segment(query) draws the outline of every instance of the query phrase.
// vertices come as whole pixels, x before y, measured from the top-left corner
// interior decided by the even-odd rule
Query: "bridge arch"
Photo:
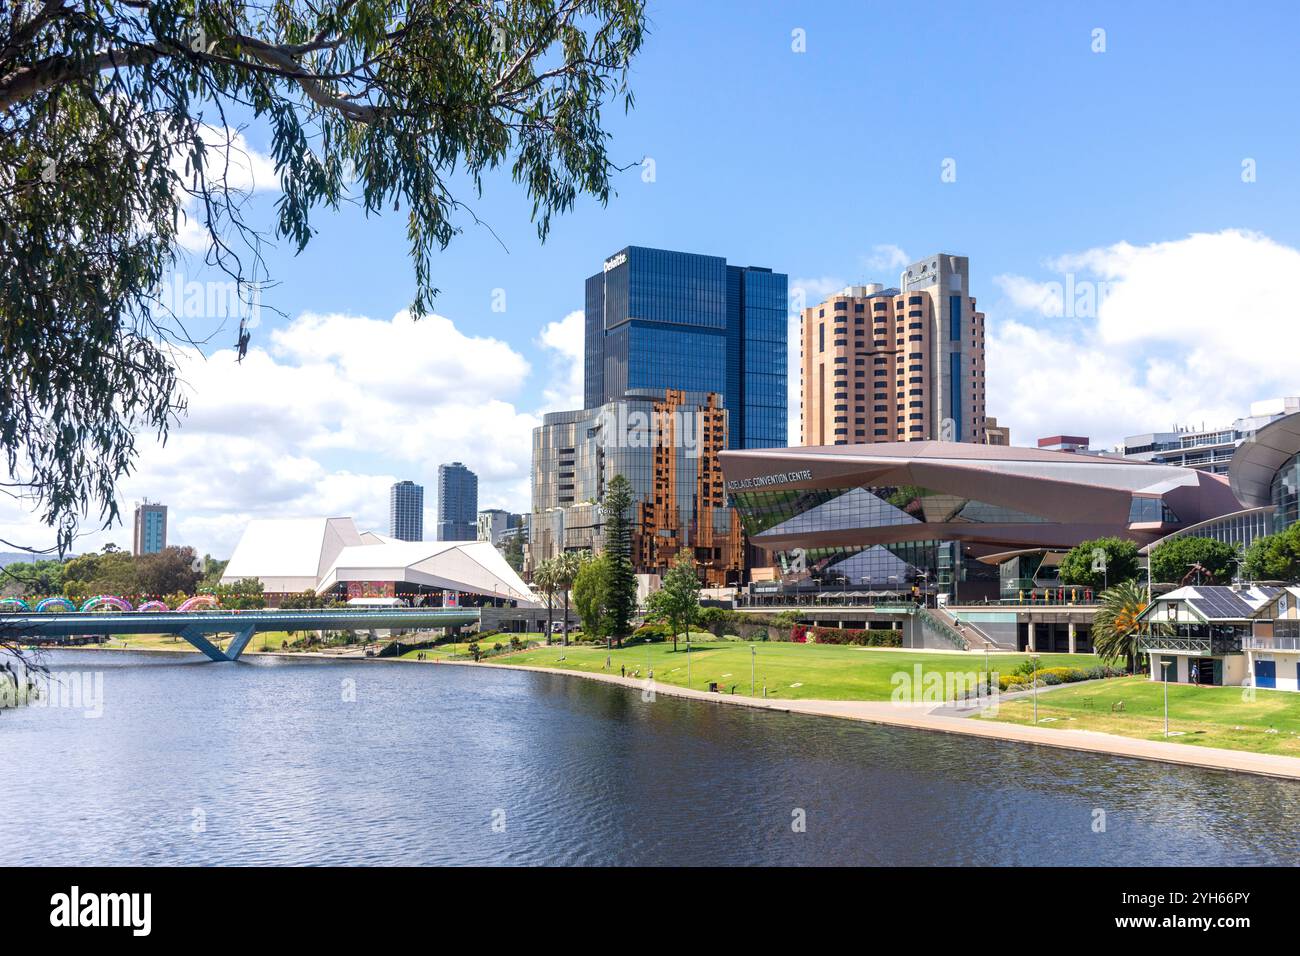
[[[163,601],[157,600],[152,600],[141,603],[135,610],[138,612],[165,612],[169,610],[168,606]]]
[[[185,600],[175,609],[179,612],[190,611],[200,607],[208,607],[213,608],[217,607],[219,602],[215,596],[210,594],[199,594]]]
[[[84,612],[94,610],[102,606],[107,606],[122,611],[133,611],[133,606],[123,598],[113,595],[97,595],[87,600],[80,609]]]
[[[53,596],[45,598],[38,602],[35,608],[36,611],[42,613],[52,610],[67,612],[72,612],[77,610],[76,604],[67,598],[60,596]]]

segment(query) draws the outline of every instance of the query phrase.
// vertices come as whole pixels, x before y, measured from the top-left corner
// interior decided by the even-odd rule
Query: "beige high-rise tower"
[[[886,288],[879,284],[849,287],[802,313],[801,435],[804,446],[928,440],[979,442],[986,441],[984,317],[969,294],[968,258],[938,253],[910,265],[901,273],[898,288]]]

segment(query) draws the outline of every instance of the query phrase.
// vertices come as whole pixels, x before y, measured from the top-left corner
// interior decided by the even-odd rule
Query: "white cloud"
[[[1058,257],[1046,264],[1055,274],[1046,279],[1011,276],[997,277],[1005,299],[989,311],[989,412],[1011,426],[1016,444],[1032,444],[1037,437],[1063,432],[1089,434],[1095,445],[1109,446],[1130,434],[1169,429],[1175,424],[1216,426],[1248,413],[1251,402],[1300,392],[1300,384],[1285,357],[1295,354],[1300,338],[1292,277],[1300,273],[1300,252],[1257,233],[1228,229],[1139,247],[1126,242]]]
[[[78,540],[75,551],[95,550],[108,540],[129,547],[131,503],[145,497],[169,504],[169,540],[226,557],[251,517],[323,514],[355,516],[361,526],[387,531],[388,488],[395,480],[409,478],[425,484],[428,509],[436,505],[436,468],[442,462],[462,460],[480,476],[480,505],[528,510],[531,433],[539,418],[513,404],[529,375],[529,363],[504,341],[462,333],[449,318],[432,314],[416,323],[404,312],[387,322],[359,316],[306,314],[257,341],[241,365],[229,349],[205,358],[195,350],[180,350],[177,360],[190,408],[164,447],[142,437],[137,470],[120,484],[118,500],[125,524]],[[0,500],[0,537],[43,547],[53,542],[53,534],[18,503]]]
[[[584,389],[585,316],[583,310],[574,310],[559,320],[547,324],[538,336],[537,344],[549,353],[549,376],[543,390],[546,411],[575,409],[583,407]]]
[[[240,131],[200,123],[200,138],[204,145],[203,168],[204,176],[210,187],[219,188],[223,185],[233,193],[243,195],[280,189],[273,158],[253,148]],[[183,211],[178,238],[181,247],[194,251],[206,251],[209,243],[208,231],[204,223],[205,212],[194,198],[186,193],[181,196]],[[187,187],[197,188],[199,182],[195,175],[195,166],[191,157],[178,151],[169,164]]]
[[[830,276],[795,278],[789,280],[788,289],[790,300],[790,310],[792,314],[799,314],[803,308],[811,307],[825,300],[827,296],[846,287],[847,283],[841,278]]]
[[[905,251],[895,244],[878,244],[873,246],[870,253],[862,257],[862,263],[866,268],[878,273],[900,269],[909,264],[911,260]]]

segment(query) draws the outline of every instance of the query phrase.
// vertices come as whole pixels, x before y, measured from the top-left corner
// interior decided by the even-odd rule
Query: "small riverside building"
[[[1142,638],[1139,646],[1148,658],[1148,670],[1152,680],[1220,686],[1250,685],[1254,679],[1251,647],[1262,612],[1273,605],[1282,589],[1268,586],[1197,586],[1181,587],[1155,598],[1142,615],[1142,622],[1167,624],[1168,634],[1153,633]]]
[[[1280,587],[1266,604],[1259,608],[1252,635],[1243,641],[1248,671],[1252,678],[1251,683],[1254,687],[1294,691],[1300,690],[1300,586]]]

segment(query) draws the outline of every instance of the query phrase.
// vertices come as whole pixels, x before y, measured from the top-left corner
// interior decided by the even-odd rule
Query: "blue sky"
[[[528,508],[528,436],[541,411],[569,403],[579,382],[573,367],[583,279],[618,248],[635,243],[708,253],[785,272],[810,300],[852,281],[896,281],[898,261],[941,250],[970,256],[973,292],[989,320],[989,412],[1011,425],[1017,445],[1060,431],[1088,434],[1099,444],[1176,422],[1231,420],[1254,400],[1300,392],[1281,356],[1298,341],[1288,280],[1300,267],[1300,127],[1293,40],[1300,18],[1291,4],[1257,3],[1238,13],[1214,3],[650,3],[650,35],[631,77],[637,107],[608,111],[612,157],[623,164],[653,159],[653,182],[637,166],[622,175],[608,208],[583,199],[540,246],[522,194],[505,176],[492,176],[473,208],[497,235],[472,223],[437,260],[439,319],[419,331],[393,320],[413,294],[402,213],[366,220],[352,211],[318,214],[316,240],[298,257],[283,243],[268,256],[278,285],[267,299],[288,314],[257,329],[252,360],[235,368],[223,352],[235,335],[220,333],[188,376],[196,388],[195,412],[165,449],[146,450],[138,474],[123,484],[123,502],[146,495],[173,504],[173,541],[227,552],[249,516],[296,513],[352,513],[383,530],[388,481],[409,477],[433,487],[437,461],[459,458],[481,473],[483,505]],[[1098,309],[1058,301],[1065,284],[1106,283]],[[40,538],[27,516],[0,514],[0,531]],[[252,208],[269,226],[275,191],[267,189]],[[252,150],[266,150],[265,130],[244,130]],[[87,545],[130,536],[120,530],[87,538]],[[494,290],[505,292],[505,311],[492,311]]]

